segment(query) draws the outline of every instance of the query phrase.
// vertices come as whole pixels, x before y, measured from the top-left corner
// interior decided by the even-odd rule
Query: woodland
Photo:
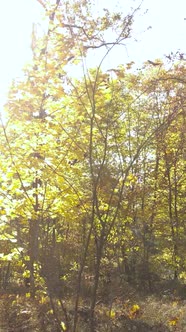
[[[37,25],[33,26],[32,41],[33,61],[23,69],[24,76],[12,82],[5,107],[6,116],[1,118],[0,179],[0,317],[2,331],[53,332],[107,332],[137,331],[146,332],[186,331],[186,174],[186,68],[184,54],[180,52],[167,54],[163,59],[145,62],[142,68],[135,68],[135,63],[115,64],[104,71],[103,64],[114,48],[119,51],[133,35],[133,23],[141,8],[136,6],[127,13],[104,10],[100,16],[92,14],[93,1],[84,0],[38,1],[45,11],[48,24],[47,30],[40,36]],[[87,66],[86,60],[92,53],[95,58],[97,53],[102,55],[98,65],[92,68]]]

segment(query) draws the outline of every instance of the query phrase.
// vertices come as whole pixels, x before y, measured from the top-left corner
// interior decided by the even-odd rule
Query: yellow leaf
[[[140,306],[136,304],[134,304],[131,309],[132,312],[135,312],[139,310],[140,308]]]
[[[129,318],[134,319],[132,318],[136,318],[140,315],[138,314],[141,314],[140,310],[140,306],[136,304],[134,304],[131,308],[129,312]]]
[[[176,326],[178,322],[178,317],[173,317],[173,318],[169,320],[169,325],[172,326]]]
[[[46,304],[48,301],[47,297],[45,296],[41,296],[40,303],[42,304]]]
[[[62,321],[61,324],[62,329],[65,331],[67,330],[65,323]]]
[[[53,310],[51,309],[46,313],[53,314]]]
[[[110,318],[113,319],[115,318],[116,314],[112,309],[110,312]]]
[[[112,319],[114,319],[116,314],[113,310],[107,310],[106,312],[106,316]]]

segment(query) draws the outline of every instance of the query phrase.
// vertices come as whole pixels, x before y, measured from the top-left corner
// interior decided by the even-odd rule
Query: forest
[[[186,57],[180,52],[167,54],[163,59],[147,60],[141,68],[136,68],[135,63],[114,64],[105,70],[103,64],[114,48],[119,51],[133,35],[133,24],[141,6],[132,9],[127,13],[104,10],[101,16],[92,15],[92,1],[84,0],[38,0],[44,11],[48,23],[47,30],[40,36],[37,24],[33,25],[32,42],[33,61],[24,68],[24,76],[12,82],[4,109],[5,115],[1,116],[0,179],[0,318],[3,331],[16,332],[64,332],[123,332],[128,331],[147,332],[186,331],[186,171]],[[95,59],[97,55],[100,60],[97,66],[90,68],[85,60],[92,55]]]

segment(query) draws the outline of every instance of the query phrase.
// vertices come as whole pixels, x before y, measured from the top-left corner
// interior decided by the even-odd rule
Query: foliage
[[[146,62],[141,70],[132,69],[133,63],[118,65],[107,70],[102,69],[103,62],[114,47],[120,47],[131,36],[133,20],[139,7],[123,17],[121,13],[110,13],[106,8],[102,16],[94,18],[90,1],[65,1],[61,2],[39,1],[45,9],[48,20],[48,32],[40,38],[35,27],[32,38],[33,62],[24,69],[24,79],[13,81],[5,108],[7,120],[1,122],[0,189],[1,208],[0,251],[2,278],[2,288],[14,291],[18,286],[29,300],[36,299],[41,304],[47,303],[47,312],[54,316],[57,330],[77,332],[82,317],[89,322],[91,331],[95,331],[95,313],[98,300],[111,304],[126,282],[145,291],[155,291],[163,279],[173,279],[184,278],[185,264],[185,160],[185,82],[186,69],[183,58],[168,58],[167,63],[159,60]],[[97,52],[97,48],[104,50],[101,60],[95,68],[88,68],[85,63],[92,51]],[[127,313],[127,319],[138,319],[142,314],[141,306],[133,302]],[[117,312],[112,306],[106,310],[107,319],[115,320]],[[177,326],[177,320],[174,315],[169,320],[169,326]],[[81,69],[81,75],[74,75],[75,71]],[[113,37],[113,41],[107,40],[108,33]]]

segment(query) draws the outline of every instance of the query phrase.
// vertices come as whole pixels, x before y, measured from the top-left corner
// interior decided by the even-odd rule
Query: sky
[[[0,0],[0,107],[1,107],[6,98],[6,93],[10,84],[12,79],[21,75],[21,70],[26,62],[31,61],[32,56],[30,47],[31,43],[31,39],[32,25],[33,21],[40,21],[41,13],[40,7],[35,0]]]
[[[145,61],[163,57],[163,55],[168,54],[172,51],[175,52],[180,48],[181,52],[186,52],[186,19],[186,0],[144,0],[142,6],[142,11],[136,18],[134,25],[134,30],[133,34],[138,42],[131,41],[127,43],[126,48],[120,49],[120,51],[116,50],[109,58],[110,66],[114,65],[113,61],[117,58],[125,63],[133,60],[140,65]],[[0,0],[0,92],[0,109],[6,98],[6,94],[9,85],[12,79],[21,75],[21,70],[25,63],[31,62],[31,50],[30,50],[32,26],[32,22],[41,22],[42,9],[36,0]],[[98,11],[101,7],[113,9],[119,9],[119,4],[123,12],[126,12],[126,3],[129,6],[135,6],[140,0],[105,0],[94,0]],[[144,32],[149,26],[153,27],[149,30]],[[149,10],[144,16],[143,13],[147,9]]]
[[[183,19],[186,18],[186,0],[144,0],[143,4],[143,8],[149,9],[146,15],[140,17],[136,24],[138,28],[145,26],[152,26],[152,29],[146,32],[141,34],[139,37],[140,42],[135,44],[135,45],[129,52],[129,56],[135,56],[135,50],[141,62],[146,59],[150,59],[161,58],[165,54],[176,51],[179,49],[183,52],[186,52],[186,20]]]
[[[136,39],[136,43],[133,38],[127,42],[126,49],[115,50],[115,54],[111,58],[111,62],[118,56],[124,59],[124,62],[128,62],[133,61],[139,65],[148,60],[154,60],[162,57],[180,49],[182,53],[186,52],[186,20],[183,19],[186,18],[186,0],[143,0],[141,12],[139,11],[134,22],[134,28],[133,35]],[[96,0],[98,5],[101,2],[111,6],[109,8],[119,8],[118,1],[124,12],[127,2],[135,8],[135,4],[140,3],[140,0],[133,1],[131,0]],[[151,29],[147,30],[149,26]]]

